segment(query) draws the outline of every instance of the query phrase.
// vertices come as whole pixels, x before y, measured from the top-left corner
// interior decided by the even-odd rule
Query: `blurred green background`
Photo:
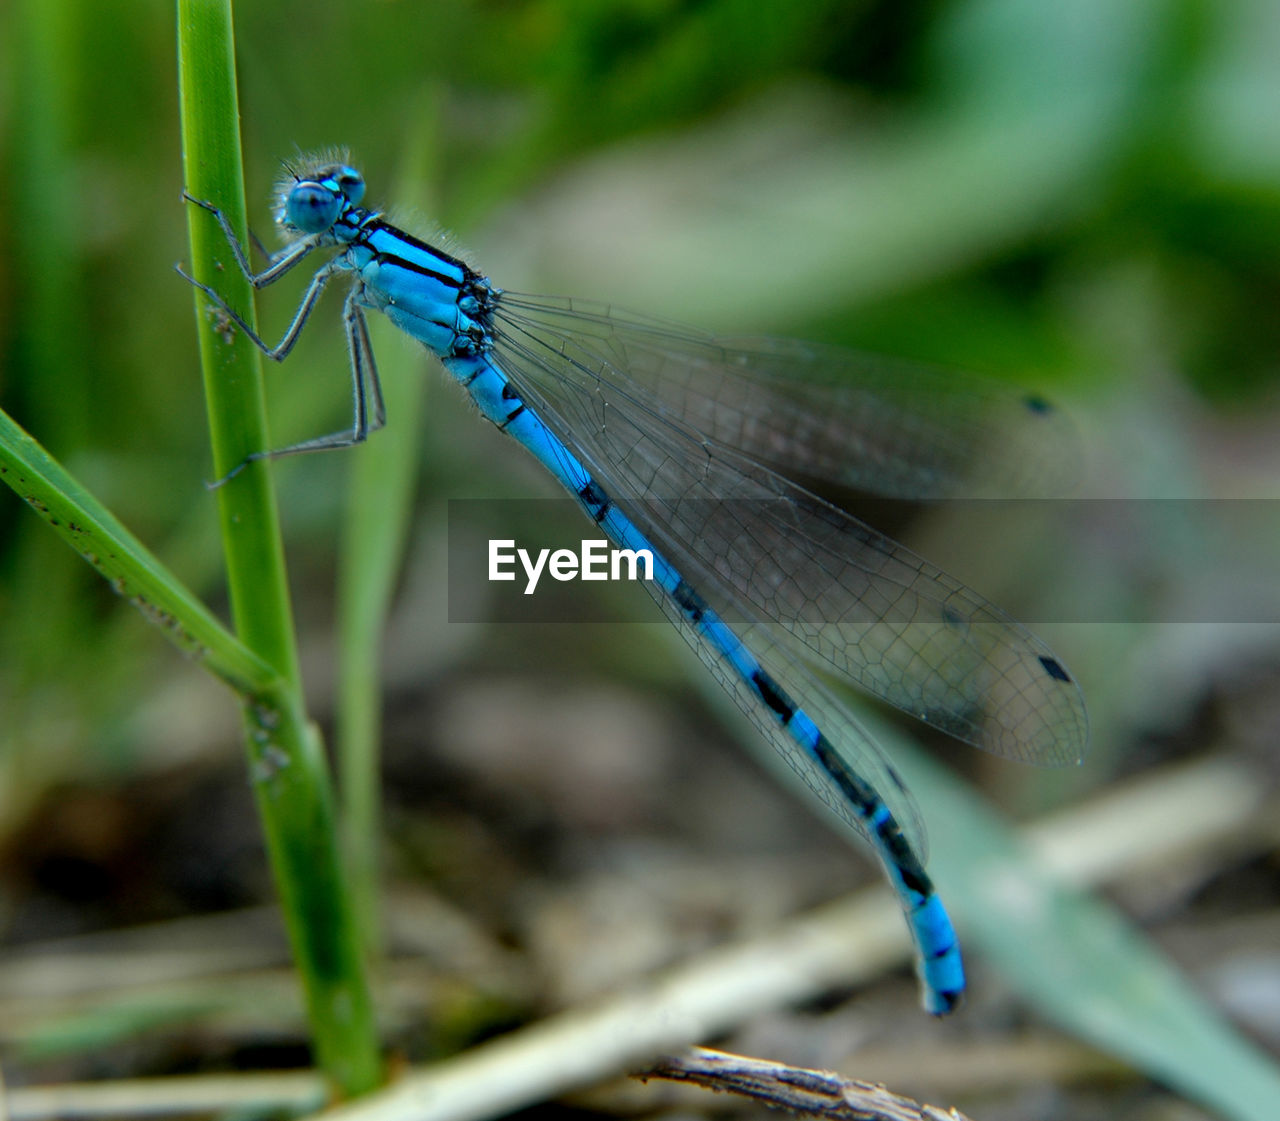
[[[714,329],[804,336],[985,372],[1045,389],[1076,414],[1088,448],[1081,493],[1097,497],[1274,498],[1280,474],[1280,7],[1268,0],[919,0],[474,0],[350,2],[243,4],[236,16],[250,223],[271,243],[266,200],[280,159],[320,146],[345,145],[368,176],[369,195],[447,229],[499,286],[597,297]],[[180,175],[173,6],[156,0],[110,5],[65,0],[12,0],[0,13],[0,156],[0,403],[210,603],[220,603],[220,558],[189,290],[171,269],[187,255]],[[7,490],[0,493],[0,843],[12,864],[59,792],[166,770],[202,751],[234,752],[235,706],[182,662]],[[1093,713],[1095,758],[1084,775],[998,774],[1029,806],[1204,745],[1205,698],[1275,677],[1276,628],[1140,627],[1133,620],[1180,617],[1213,560],[1176,555],[1177,533],[1132,543],[1122,566],[1066,555],[1050,581],[1030,577],[1061,541],[1050,535],[1027,555],[955,531],[928,555],[1028,618],[1071,619],[1061,602],[1114,604],[1115,625],[1039,627],[1081,678]],[[685,667],[653,658],[660,640],[602,626],[584,635],[447,626],[441,589],[445,498],[554,493],[414,355],[428,381],[418,518],[389,653],[390,688],[401,700],[454,665],[599,675],[686,694]],[[334,557],[345,463],[331,455],[278,465],[291,568],[318,715],[327,713]],[[268,371],[275,445],[339,427],[349,407],[336,303],[326,303],[287,366]],[[28,908],[30,877],[15,872],[0,912],[0,939],[62,934],[139,914],[120,898]],[[1274,759],[1275,713],[1228,742]],[[278,337],[294,304],[274,288],[259,303],[266,337]],[[383,350],[407,346],[380,332]]]

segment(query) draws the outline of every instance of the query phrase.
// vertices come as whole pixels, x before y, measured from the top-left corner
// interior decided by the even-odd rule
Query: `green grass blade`
[[[920,804],[931,833],[930,872],[956,919],[964,945],[982,952],[1030,1002],[1069,1031],[1226,1117],[1241,1121],[1274,1119],[1280,1096],[1280,1070],[1195,992],[1185,976],[1114,908],[1095,897],[1057,882],[1036,864],[1015,832],[953,775],[924,757],[901,737],[877,722],[873,727],[902,770]]]
[[[414,487],[425,414],[424,350],[405,347],[388,322],[371,323],[388,420],[387,428],[351,454],[352,468],[341,549],[338,611],[339,659],[336,747],[340,776],[346,852],[359,899],[359,913],[369,950],[377,952],[381,942],[378,916],[381,756],[380,748],[382,695],[381,644],[413,511]],[[433,129],[421,127],[423,121],[435,122],[437,97],[423,98],[421,110],[406,114],[415,126],[404,147],[405,161],[394,197],[418,201],[422,184],[431,181],[430,159],[434,149]]]
[[[94,379],[68,375],[83,370],[93,347],[89,315],[68,315],[67,308],[88,306],[85,279],[87,248],[82,226],[76,136],[81,53],[78,36],[81,21],[74,5],[63,0],[22,0],[7,7],[2,36],[8,36],[10,55],[0,65],[11,77],[12,107],[7,113],[6,160],[11,170],[10,210],[1,221],[9,236],[4,262],[7,313],[3,329],[5,357],[1,394],[45,444],[70,461],[92,444]],[[14,678],[37,680],[88,648],[83,601],[84,575],[70,555],[39,526],[25,518],[3,542],[10,579],[4,616],[7,667]],[[16,704],[5,712],[12,763],[42,738]],[[91,708],[90,690],[82,690],[77,698]]]
[[[178,6],[185,188],[194,197],[212,201],[226,213],[242,244],[248,245],[229,4],[222,0],[181,0]],[[245,468],[234,482],[217,491],[233,618],[242,639],[295,685],[299,684],[296,650],[274,494],[267,465],[260,461]],[[260,356],[255,346],[238,331],[225,329],[203,293],[193,289],[212,447],[214,477],[222,478],[252,452],[269,447]],[[238,269],[218,225],[207,211],[187,204],[193,275],[216,290],[253,325],[255,320],[251,286]]]
[[[58,463],[7,415],[0,411],[0,478],[33,508],[61,538],[102,574],[116,591],[134,605],[173,642],[247,699],[275,686],[276,672],[239,641],[189,590]]]
[[[346,852],[359,900],[359,913],[368,947],[375,951],[380,944],[378,895],[380,882],[379,839],[382,833],[380,805],[381,711],[383,692],[381,649],[386,621],[401,564],[413,506],[415,471],[420,447],[426,382],[422,361],[404,346],[382,347],[389,360],[379,363],[385,402],[393,423],[371,443],[355,451],[341,552],[338,619],[339,653],[336,740]],[[389,333],[380,324],[372,331],[375,347],[379,336]]]
[[[239,692],[245,703],[251,773],[286,919],[301,971],[321,1065],[338,1088],[351,1095],[376,1085],[380,1075],[371,1006],[347,886],[340,876],[334,819],[325,766],[318,742],[308,727],[297,691],[226,629],[154,556],[7,415],[0,411],[0,478],[171,640]]]
[[[970,961],[978,951],[1037,1009],[1073,1034],[1232,1121],[1272,1121],[1280,1098],[1280,1069],[1195,992],[1185,976],[1115,909],[1096,897],[1057,880],[1038,864],[1021,836],[957,776],[923,754],[911,739],[860,705],[857,717],[886,751],[914,794],[930,833],[928,870],[953,918]],[[797,775],[763,745],[709,678],[700,685],[709,703],[743,733],[743,742],[779,780],[828,817]]]
[[[301,696],[297,656],[274,496],[266,463],[256,463],[217,492],[234,621],[242,640],[280,673],[282,684],[270,722],[252,705],[245,710],[251,773],[271,863],[306,997],[317,1060],[340,1093],[352,1097],[379,1084],[381,1071],[369,983],[354,908],[354,895],[343,873],[330,778],[318,736],[308,723]],[[228,0],[178,0],[178,42],[185,185],[189,193],[222,207],[243,244],[247,244],[231,13]],[[216,475],[224,475],[250,452],[269,447],[259,355],[249,340],[209,316],[206,297],[197,292],[195,301]],[[216,289],[253,324],[251,293],[211,215],[193,206],[188,211],[194,277]]]

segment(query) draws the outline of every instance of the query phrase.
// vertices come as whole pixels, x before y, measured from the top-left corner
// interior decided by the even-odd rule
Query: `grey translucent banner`
[[[869,526],[902,542],[927,561],[1028,625],[1078,623],[1280,623],[1280,502],[1273,500],[1094,500],[956,500],[932,505],[873,499],[853,512]],[[811,613],[818,621],[834,613],[846,624],[870,624],[914,601],[894,593],[916,579],[909,556],[894,555],[875,537],[853,531],[826,507],[797,523],[781,505],[749,501],[712,503],[677,499],[626,505],[631,517],[660,527],[683,525],[682,532],[651,542],[693,587],[730,619],[754,599],[771,595],[778,610]],[[638,581],[644,566],[627,554],[614,558],[615,545],[572,499],[455,500],[449,501],[449,617],[451,622],[655,622],[662,616]],[[818,542],[814,550],[796,550],[801,534]]]

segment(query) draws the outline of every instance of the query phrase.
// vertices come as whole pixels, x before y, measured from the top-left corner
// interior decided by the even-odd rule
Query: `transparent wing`
[[[714,441],[733,448],[787,476],[823,480],[891,497],[916,499],[1044,496],[1060,493],[1078,477],[1080,456],[1076,432],[1068,419],[1035,394],[977,376],[810,343],[772,338],[725,338],[585,300],[504,293],[501,306],[510,314],[538,321],[545,329],[581,338],[599,359],[623,371],[654,405]]]
[[[922,864],[927,860],[927,836],[919,809],[896,770],[845,703],[827,689],[770,626],[759,622],[737,627],[739,635],[774,681],[811,717],[857,775],[870,785],[895,819]],[[797,744],[785,728],[761,707],[758,696],[723,656],[689,621],[674,602],[652,583],[645,584],[668,618],[765,739],[818,798],[851,829],[870,842],[882,861],[884,856],[865,819],[859,815],[829,773]]]
[[[503,304],[495,315],[496,354],[519,391],[644,532],[723,618],[775,634],[796,661],[854,682],[873,695],[976,746],[1001,755],[1037,763],[1064,764],[1079,761],[1088,737],[1082,694],[1047,645],[988,601],[905,548],[700,429],[615,364],[616,356],[598,335],[579,333],[572,312]]]

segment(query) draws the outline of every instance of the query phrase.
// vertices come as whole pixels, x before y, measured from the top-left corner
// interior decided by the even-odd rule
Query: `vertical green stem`
[[[280,689],[245,708],[251,775],[270,859],[305,994],[317,1059],[339,1092],[350,1097],[374,1087],[381,1076],[373,1011],[350,887],[343,877],[330,779],[318,736],[308,724],[301,697],[297,654],[274,496],[266,463],[254,463],[217,491],[234,625],[245,644],[280,673]],[[185,185],[192,196],[213,201],[225,212],[243,244],[247,243],[230,0],[178,0],[178,44]],[[269,447],[259,355],[251,342],[210,315],[207,298],[197,292],[195,302],[216,476],[224,475],[251,451]],[[215,288],[253,323],[252,288],[241,275],[211,214],[191,206],[188,213],[194,276]]]
[[[375,954],[381,951],[379,910],[381,813],[381,702],[383,694],[381,647],[387,616],[403,556],[414,491],[414,476],[420,440],[425,380],[421,362],[405,347],[384,347],[389,359],[379,365],[386,409],[397,418],[385,434],[355,452],[342,552],[339,592],[339,682],[336,734],[345,845],[366,946]]]
[[[86,368],[90,348],[84,315],[68,315],[68,308],[83,306],[84,199],[76,187],[73,124],[80,99],[78,80],[82,72],[78,14],[67,0],[20,0],[6,13],[12,74],[11,140],[8,155],[13,213],[7,231],[12,251],[7,299],[13,301],[6,324],[13,332],[12,365],[3,372],[8,397],[16,389],[25,421],[64,457],[82,452],[91,429],[91,378],[68,375]],[[63,672],[86,650],[82,630],[84,618],[77,608],[83,594],[84,573],[38,525],[24,520],[9,542],[12,586],[3,610],[12,645],[6,648],[7,669],[18,679],[41,680],[47,673]],[[40,750],[39,714],[24,712],[27,690],[19,685],[4,718],[15,751],[7,763],[22,769],[25,788],[40,789],[40,775],[57,769],[57,753]]]
[[[415,474],[420,450],[426,381],[422,367],[422,352],[395,345],[376,347],[377,338],[389,325],[372,323],[388,420],[387,430],[351,454],[352,468],[341,552],[338,608],[339,666],[336,739],[346,851],[359,901],[358,910],[367,947],[376,954],[381,948],[379,909],[381,813],[381,644],[412,514]],[[403,146],[404,159],[394,197],[420,204],[421,184],[432,181],[433,130],[423,123],[436,121],[438,99],[433,91],[405,114],[414,125]]]

